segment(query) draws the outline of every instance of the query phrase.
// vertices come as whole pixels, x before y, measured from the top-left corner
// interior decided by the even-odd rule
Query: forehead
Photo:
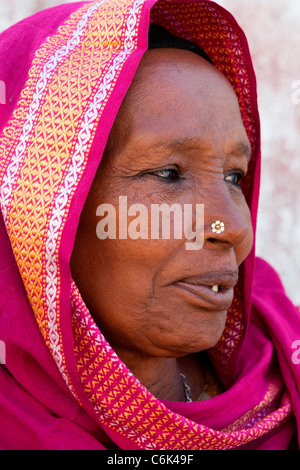
[[[200,137],[205,139],[209,136],[220,137],[235,133],[240,133],[239,145],[250,146],[242,121],[238,101],[234,91],[225,77],[212,65],[202,58],[190,51],[171,49],[156,49],[147,52],[140,63],[133,81],[125,97],[113,127],[114,140],[124,144],[124,140],[145,141],[154,137],[160,141],[170,142],[174,141],[178,143],[191,145],[192,141]]]
[[[149,91],[155,93],[172,91],[172,93],[177,90],[177,96],[182,97],[187,93],[197,91],[201,92],[205,91],[209,98],[219,92],[228,93],[235,97],[235,93],[230,84],[223,74],[214,66],[198,55],[190,51],[170,48],[162,48],[160,49],[150,50],[145,53],[140,63],[128,92],[127,95],[136,94],[145,94],[149,95]],[[165,96],[161,94],[161,99]],[[204,100],[206,95],[202,95]]]

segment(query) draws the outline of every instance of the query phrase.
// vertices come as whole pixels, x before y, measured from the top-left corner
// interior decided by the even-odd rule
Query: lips
[[[234,287],[238,280],[238,271],[226,270],[228,271],[223,271],[204,273],[200,275],[192,277],[188,277],[173,283],[173,286],[181,292],[190,302],[194,303],[203,308],[216,311],[223,311],[228,309],[233,301],[234,291]]]

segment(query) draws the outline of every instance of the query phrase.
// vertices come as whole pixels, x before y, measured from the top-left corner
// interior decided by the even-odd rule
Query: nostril
[[[212,245],[216,245],[221,247],[222,246],[232,246],[230,242],[226,239],[224,239],[216,237],[210,237],[206,239],[206,243],[210,243]]]
[[[221,241],[216,238],[211,237],[213,238],[209,238],[208,237],[207,242],[214,243],[219,242]]]

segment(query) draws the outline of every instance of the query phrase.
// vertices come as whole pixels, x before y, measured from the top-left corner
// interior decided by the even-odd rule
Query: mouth
[[[198,276],[186,278],[172,284],[173,286],[181,292],[188,301],[208,310],[219,311],[223,311],[228,310],[233,300],[234,294],[234,287],[238,280],[238,275],[237,271],[224,271],[222,272],[218,272],[208,273]]]

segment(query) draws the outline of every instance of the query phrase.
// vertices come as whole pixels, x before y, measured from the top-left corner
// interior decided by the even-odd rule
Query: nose
[[[250,212],[245,200],[240,197],[237,201],[229,195],[224,193],[215,198],[213,203],[204,204],[204,243],[224,248],[229,247],[236,248],[246,243],[252,245],[252,240],[253,234],[252,229]]]

